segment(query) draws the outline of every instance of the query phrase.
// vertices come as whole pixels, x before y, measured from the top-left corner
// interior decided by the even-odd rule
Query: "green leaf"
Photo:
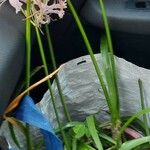
[[[72,141],[72,150],[77,150],[77,139],[73,138]]]
[[[73,131],[75,134],[75,138],[78,139],[79,139],[84,136],[86,132],[86,128],[84,123],[79,123],[81,124],[77,124],[74,128],[73,126]]]
[[[145,127],[144,123],[138,118],[135,118],[132,123],[131,125],[130,123],[130,127],[131,127],[137,130],[137,129],[141,131],[145,131],[146,130]],[[132,116],[125,116],[127,117],[123,117],[121,118],[122,124],[123,124]]]
[[[143,89],[144,91],[143,86],[142,80],[139,79],[138,81],[140,93],[141,103],[142,110],[146,108],[145,105],[144,93]],[[143,120],[146,131],[146,135],[149,136],[150,136],[150,132],[148,126],[148,119],[149,119],[147,114],[143,114]]]
[[[136,147],[148,142],[150,142],[150,136],[146,136],[148,137],[144,137],[137,139],[133,139],[135,140],[128,141],[122,144],[122,145],[119,150],[132,150],[133,148],[137,148]]]
[[[86,119],[87,125],[90,133],[94,141],[96,146],[98,149],[99,150],[103,150],[102,144],[98,135],[95,125],[94,117],[92,116],[88,116]]]
[[[90,138],[90,136],[91,136],[88,128],[86,126],[85,131],[85,133],[86,137]]]
[[[119,97],[118,90],[115,67],[114,57],[112,53],[109,50],[107,37],[104,35],[102,35],[101,38],[101,45],[100,49],[102,56],[102,71],[104,80],[106,84],[107,89],[109,94],[109,99],[107,101],[111,115],[110,113],[113,122],[111,123],[115,124],[116,121],[120,118],[119,101]]]
[[[78,149],[79,150],[96,150],[96,149],[92,147],[87,144],[83,143],[80,143]]]
[[[116,145],[116,141],[111,138],[111,137],[106,135],[106,134],[101,133],[99,136],[105,140],[106,140],[112,144]]]
[[[66,125],[62,127],[62,130],[66,130],[75,126],[81,123],[82,122],[75,121],[71,121],[73,122],[68,122]],[[55,130],[55,133],[59,133],[60,131],[59,127],[58,129]]]
[[[130,123],[140,116],[142,115],[150,112],[150,108],[146,108],[146,109],[141,110],[136,113],[130,117],[126,123],[121,127],[120,132],[120,133],[117,138],[119,139],[121,135],[124,131],[130,124]]]
[[[15,134],[14,128],[12,124],[8,122],[8,125],[11,137],[13,140],[13,141],[20,150],[20,145],[18,140]]]

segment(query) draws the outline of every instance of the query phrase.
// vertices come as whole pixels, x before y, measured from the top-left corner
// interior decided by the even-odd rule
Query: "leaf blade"
[[[99,150],[103,150],[102,144],[98,135],[97,132],[95,125],[94,118],[93,116],[88,116],[86,119],[87,125],[90,133],[98,149]]]

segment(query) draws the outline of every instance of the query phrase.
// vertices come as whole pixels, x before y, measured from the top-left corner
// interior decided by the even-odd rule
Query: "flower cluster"
[[[35,25],[39,27],[43,24],[50,23],[53,17],[52,16],[53,14],[59,16],[57,17],[61,18],[63,17],[65,12],[63,10],[67,8],[67,4],[66,0],[34,0],[30,0],[31,2],[31,10],[30,12],[31,22]],[[26,11],[23,6],[24,5],[26,5],[27,0],[9,0],[10,5],[14,7],[17,13],[21,11],[23,12],[26,17]],[[0,2],[1,4],[8,0],[0,0]]]

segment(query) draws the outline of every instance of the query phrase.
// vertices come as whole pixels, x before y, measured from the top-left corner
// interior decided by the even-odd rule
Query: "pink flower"
[[[52,0],[31,0],[31,13],[30,18],[31,16],[31,22],[35,25],[39,27],[43,24],[49,23],[52,19],[52,14],[53,14],[57,15],[60,19],[63,18],[63,17],[65,13],[64,9],[68,8],[67,7],[67,3],[66,0],[53,0],[53,2],[50,6],[49,3]],[[22,9],[25,8],[21,6],[26,5],[26,0],[9,0],[10,5],[15,8],[17,14],[19,11],[23,11],[26,16],[26,10]],[[7,0],[0,0],[0,2],[1,4],[5,2]]]
[[[14,7],[16,9],[16,13],[17,13],[21,10],[23,3],[18,0],[9,0],[10,5]]]
[[[33,11],[34,9],[33,14],[35,20],[33,21],[37,23],[35,24],[40,24],[38,25],[48,23],[52,20],[51,15],[54,14],[58,15],[59,18],[62,18],[63,17],[65,12],[64,9],[67,8],[66,0],[55,0],[53,4],[52,5],[48,5],[48,3],[45,3],[40,0],[34,0]]]

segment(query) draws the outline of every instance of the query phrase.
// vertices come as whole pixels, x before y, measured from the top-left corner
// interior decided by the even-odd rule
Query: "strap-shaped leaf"
[[[94,117],[92,116],[90,116],[86,118],[87,125],[90,133],[94,141],[96,146],[98,149],[99,150],[103,150],[102,144],[98,135],[98,131],[97,131],[95,126]]]
[[[150,136],[146,136],[148,137],[144,137],[137,139],[133,140],[123,143],[119,150],[132,150],[132,149],[137,147],[138,146],[148,142],[150,142]]]

